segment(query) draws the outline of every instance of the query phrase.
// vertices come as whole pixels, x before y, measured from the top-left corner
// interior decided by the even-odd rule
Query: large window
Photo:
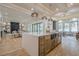
[[[58,27],[58,31],[63,31],[63,23],[62,22],[57,24],[59,25],[56,27]]]
[[[58,22],[58,26],[56,27],[58,27],[58,31],[67,32],[78,32],[79,26],[79,22],[77,18],[74,18],[70,20],[65,20],[61,22]]]
[[[44,27],[42,22],[40,23],[36,23],[29,25],[28,26],[28,30],[29,32],[38,33],[43,33],[43,29]]]
[[[64,30],[65,32],[69,32],[69,23],[64,23]]]
[[[28,28],[28,32],[32,32],[32,27],[29,23]]]
[[[71,32],[77,32],[77,22],[71,22]]]
[[[43,23],[40,23],[39,26],[38,31],[39,33],[43,33],[44,27]]]

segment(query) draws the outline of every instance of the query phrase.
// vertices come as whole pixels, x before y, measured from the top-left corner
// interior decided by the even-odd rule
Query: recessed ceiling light
[[[56,11],[60,10],[58,9],[60,8],[56,8]]]
[[[32,11],[34,11],[34,8],[31,8]]]

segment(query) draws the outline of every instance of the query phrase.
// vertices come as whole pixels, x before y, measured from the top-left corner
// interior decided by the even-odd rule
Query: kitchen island
[[[41,34],[33,33],[26,33],[26,32],[22,34],[22,48],[26,49],[26,51],[30,54],[28,55],[35,56],[42,56],[46,55],[59,44],[61,43],[61,38],[59,33],[58,32],[52,33],[45,33]]]

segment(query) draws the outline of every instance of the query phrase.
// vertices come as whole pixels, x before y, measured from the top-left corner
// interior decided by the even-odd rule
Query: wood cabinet
[[[40,36],[39,39],[39,55],[44,56],[45,54],[45,40],[44,36]]]
[[[51,36],[50,35],[46,35],[45,38],[45,56],[51,49]]]
[[[50,35],[40,36],[39,39],[39,55],[42,56],[46,55],[59,44],[61,41],[59,33],[54,33],[56,34]],[[51,37],[52,35],[52,39]]]
[[[50,51],[51,47],[51,39],[50,35],[45,35],[47,36],[40,36],[39,39],[39,55],[45,55]]]
[[[56,46],[61,42],[59,32],[58,35],[57,33],[54,39],[55,41],[55,46]]]
[[[52,34],[48,33],[50,34],[38,35],[32,35],[27,33],[23,33],[22,36],[22,48],[26,49],[29,55],[36,56],[45,56],[46,55],[58,45],[61,41],[59,38],[59,36],[60,38],[59,33],[54,33]],[[27,40],[27,38],[28,38],[28,39]]]
[[[77,33],[76,34],[76,38],[78,41],[79,37],[79,32]]]

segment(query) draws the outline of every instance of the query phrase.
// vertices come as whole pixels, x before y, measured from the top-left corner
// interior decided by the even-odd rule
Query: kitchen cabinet
[[[44,36],[40,36],[39,39],[39,55],[40,55],[44,56],[45,54],[45,40]]]
[[[54,33],[56,34],[48,35],[47,35],[39,37],[39,44],[40,42],[39,47],[39,55],[46,55],[47,54],[59,44],[61,43],[61,41],[59,33]],[[52,39],[51,37],[52,35]]]
[[[51,36],[50,35],[46,35],[45,38],[45,54],[47,54],[51,49]]]
[[[22,38],[23,36],[22,41],[22,48],[25,48],[29,54],[29,55],[36,56],[45,56],[46,55],[58,45],[61,41],[59,33],[46,34],[40,35],[36,35],[26,34],[27,33],[23,34]],[[27,40],[27,38],[28,38],[28,39]]]

